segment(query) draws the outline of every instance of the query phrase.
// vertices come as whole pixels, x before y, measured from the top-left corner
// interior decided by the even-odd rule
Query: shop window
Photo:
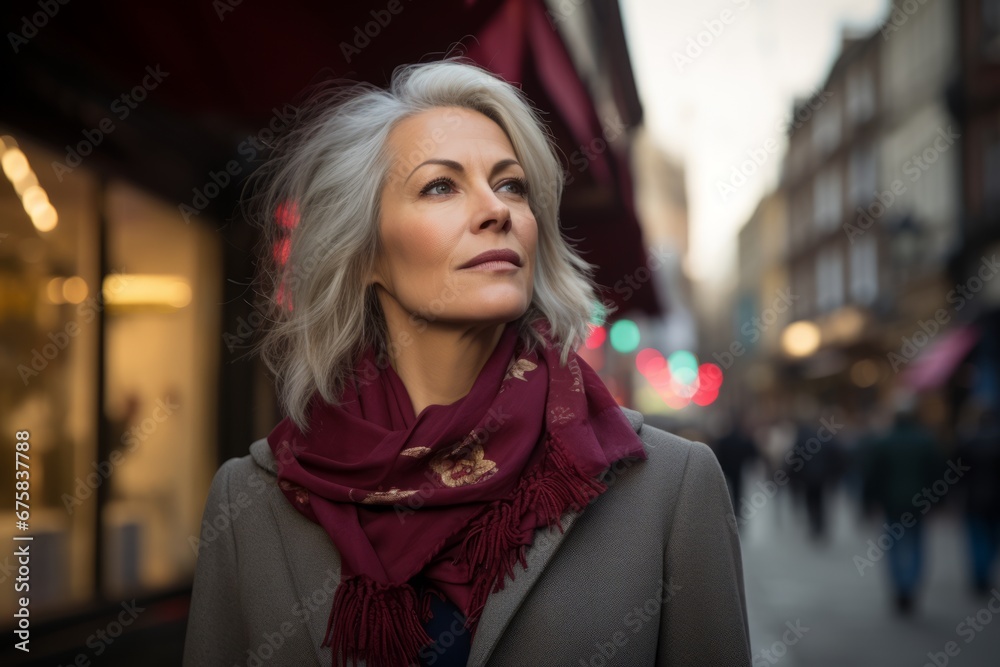
[[[842,214],[842,186],[839,166],[834,162],[818,173],[814,185],[814,195],[813,199],[814,207],[813,215],[816,227],[821,230],[828,230],[836,227],[841,222]]]
[[[876,161],[874,148],[870,145],[857,146],[851,153],[848,167],[849,175],[849,199],[851,207],[866,206],[872,201],[877,189]]]
[[[851,123],[857,124],[866,121],[874,115],[875,107],[875,88],[871,69],[865,64],[861,64],[849,70],[847,77],[847,115]]]
[[[107,369],[106,411],[112,424],[111,447],[122,452],[122,462],[111,478],[110,497],[103,514],[108,594],[112,596],[137,584],[147,589],[179,585],[192,573],[197,553],[194,548],[204,502],[204,492],[215,468],[216,394],[220,344],[221,260],[218,233],[201,225],[187,225],[174,207],[118,181],[107,188],[108,266],[122,274],[110,280],[121,284],[108,309],[106,341]]]
[[[837,247],[827,247],[820,250],[817,256],[816,271],[816,280],[817,308],[819,312],[826,312],[834,309],[843,304],[844,299],[843,276],[843,261],[841,253]]]
[[[0,182],[0,332],[5,366],[15,373],[0,385],[0,411],[6,472],[0,480],[0,492],[6,500],[0,510],[0,538],[12,545],[14,536],[31,536],[30,585],[31,614],[41,616],[84,603],[94,595],[94,543],[96,470],[90,465],[97,453],[97,384],[99,285],[97,178],[80,167],[57,178],[49,166],[57,157],[9,135],[4,135],[0,157],[5,177]],[[15,431],[28,431],[28,531],[17,530],[14,502]],[[10,619],[19,595],[9,580],[17,568],[12,549],[0,556],[0,576],[8,582],[0,588],[0,610]]]
[[[31,612],[36,621],[64,614],[91,602],[112,602],[189,582],[196,558],[194,547],[208,486],[216,467],[216,397],[220,342],[221,238],[208,226],[186,224],[173,205],[122,181],[105,182],[85,164],[56,175],[50,165],[61,158],[25,138],[6,135],[0,148],[5,177],[0,183],[0,326],[5,345],[0,349],[8,368],[16,369],[16,380],[0,384],[1,421],[8,461],[14,461],[14,432],[30,431],[30,514],[28,535],[32,535]],[[8,615],[16,606],[14,586],[0,586],[0,611]],[[14,508],[7,502],[1,537],[11,543],[15,527]],[[13,473],[0,480],[0,493],[14,497]],[[98,443],[98,427],[102,414],[108,423],[106,443]],[[105,274],[101,269],[101,228],[105,235]],[[0,578],[10,571],[0,554]],[[104,365],[98,367],[103,328]]]
[[[874,302],[878,295],[878,248],[877,239],[874,232],[870,232],[854,240],[850,247],[850,283],[851,297],[854,302],[864,305],[869,305]]]

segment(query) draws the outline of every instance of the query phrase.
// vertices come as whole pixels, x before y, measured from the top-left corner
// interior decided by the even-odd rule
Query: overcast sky
[[[842,27],[859,30],[879,28],[888,12],[889,0],[620,0],[632,64],[645,112],[645,122],[658,145],[684,163],[688,187],[691,244],[688,268],[693,278],[711,284],[729,279],[735,267],[735,234],[753,211],[760,197],[775,186],[785,145],[783,133],[776,127],[790,115],[792,100],[820,87],[839,49]],[[732,185],[732,171],[748,158],[748,151],[754,151],[762,167],[741,185]]]

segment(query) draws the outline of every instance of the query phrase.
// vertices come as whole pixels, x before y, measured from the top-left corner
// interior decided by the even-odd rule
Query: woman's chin
[[[522,298],[515,301],[487,300],[469,304],[468,308],[453,308],[446,318],[455,321],[466,321],[472,323],[486,323],[491,322],[500,323],[513,321],[519,318],[527,311],[528,305]]]

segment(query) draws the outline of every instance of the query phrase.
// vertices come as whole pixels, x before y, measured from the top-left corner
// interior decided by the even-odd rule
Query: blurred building
[[[717,363],[727,372],[727,382],[730,386],[731,406],[743,411],[750,409],[761,417],[781,414],[783,397],[778,386],[779,374],[782,364],[781,333],[792,319],[794,306],[799,296],[791,290],[786,262],[788,238],[788,219],[787,204],[782,191],[778,190],[765,196],[738,235],[738,286],[735,294],[734,315],[729,339],[720,345],[710,361]]]
[[[639,128],[633,146],[633,171],[636,175],[636,204],[651,270],[647,281],[655,286],[664,308],[661,316],[648,316],[635,308],[628,306],[620,315],[636,319],[640,335],[639,348],[653,348],[666,355],[681,350],[694,350],[697,345],[697,329],[693,307],[692,284],[686,270],[689,245],[689,223],[685,173],[683,165],[656,145],[648,129]],[[649,416],[671,411],[642,374],[638,372],[633,354],[628,354],[617,360],[622,373],[620,381],[628,384],[635,399],[635,406]],[[644,287],[644,274],[636,272],[631,278],[632,283]],[[618,284],[619,289],[631,290],[630,283]]]
[[[689,246],[689,217],[684,166],[657,146],[648,129],[643,126],[637,129],[633,149],[633,171],[636,183],[636,203],[639,213],[645,241],[648,246],[662,247],[664,251],[682,259],[687,257]]]
[[[851,381],[851,368],[877,354],[876,323],[891,300],[885,275],[886,233],[882,225],[867,225],[855,234],[859,206],[866,207],[878,197],[878,167],[885,113],[880,93],[885,83],[881,66],[883,39],[877,32],[867,36],[844,36],[840,53],[827,76],[810,97],[795,104],[788,122],[788,142],[779,189],[764,200],[740,236],[739,255],[742,289],[753,296],[742,299],[735,320],[757,332],[765,315],[777,324],[759,335],[764,345],[750,354],[759,356],[755,371],[749,380],[775,390],[772,399],[779,401],[804,391],[827,402],[844,400],[859,384]],[[867,387],[874,383],[866,379],[861,384]]]
[[[779,189],[775,195],[787,202],[787,236],[783,262],[793,300],[790,320],[780,328],[780,338],[772,338],[760,359],[771,364],[780,391],[789,396],[803,393],[826,403],[840,404],[855,413],[869,411],[895,387],[925,390],[927,416],[945,421],[947,403],[941,381],[922,382],[933,345],[948,340],[952,315],[944,319],[950,285],[949,263],[963,236],[960,221],[962,148],[948,104],[947,85],[959,73],[959,31],[953,4],[940,0],[929,0],[918,8],[894,6],[885,25],[868,35],[844,35],[841,50],[817,91],[794,107]],[[734,320],[744,324],[765,310],[767,294],[750,296],[768,285],[760,259],[773,244],[759,226],[770,205],[765,199],[740,236],[741,296]],[[747,367],[742,370],[752,388],[761,379]]]
[[[118,615],[122,601],[136,598],[145,610],[99,661],[107,664],[178,664],[201,515],[210,481],[221,461],[246,454],[250,443],[270,431],[279,417],[270,380],[248,353],[261,323],[253,269],[259,235],[237,209],[243,179],[257,167],[269,141],[291,124],[310,85],[335,77],[384,84],[396,65],[434,60],[453,46],[515,84],[542,110],[567,171],[562,223],[587,259],[599,266],[598,281],[609,286],[647,262],[634,204],[629,149],[641,115],[616,1],[604,0],[571,4],[524,0],[440,3],[432,10],[412,4],[361,3],[340,7],[308,0],[262,5],[184,1],[173,3],[52,4],[58,15],[44,14],[37,2],[6,3],[2,15],[13,36],[0,66],[5,75],[0,97],[3,179],[0,197],[0,353],[11,376],[0,387],[0,418],[7,432],[31,431],[31,529],[38,556],[32,559],[32,653],[27,656],[9,645],[0,652],[3,663],[68,664],[95,656],[87,638]],[[15,599],[10,555],[0,559],[0,607],[11,625]],[[628,306],[654,316],[663,310],[655,284],[634,293]],[[7,505],[6,536],[14,532],[13,506]],[[12,498],[14,478],[3,482]]]
[[[971,394],[995,411],[1000,410],[1000,283],[997,276],[1000,253],[1000,3],[996,0],[961,0],[957,5],[960,69],[949,86],[949,98],[962,151],[959,171],[962,177],[959,204],[961,214],[960,243],[950,262],[949,290],[955,292],[953,309],[963,306],[957,321],[965,325],[955,347],[966,341],[967,362],[958,366],[950,381],[952,402],[958,406]],[[959,363],[963,358],[960,346],[953,355]]]

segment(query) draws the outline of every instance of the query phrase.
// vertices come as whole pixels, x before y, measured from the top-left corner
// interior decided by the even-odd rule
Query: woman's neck
[[[414,415],[418,416],[428,405],[450,405],[468,394],[499,341],[506,325],[502,323],[477,324],[460,327],[422,322],[421,329],[410,326],[408,321],[395,327],[393,322],[388,322],[388,347],[390,363],[406,388],[413,405]]]

